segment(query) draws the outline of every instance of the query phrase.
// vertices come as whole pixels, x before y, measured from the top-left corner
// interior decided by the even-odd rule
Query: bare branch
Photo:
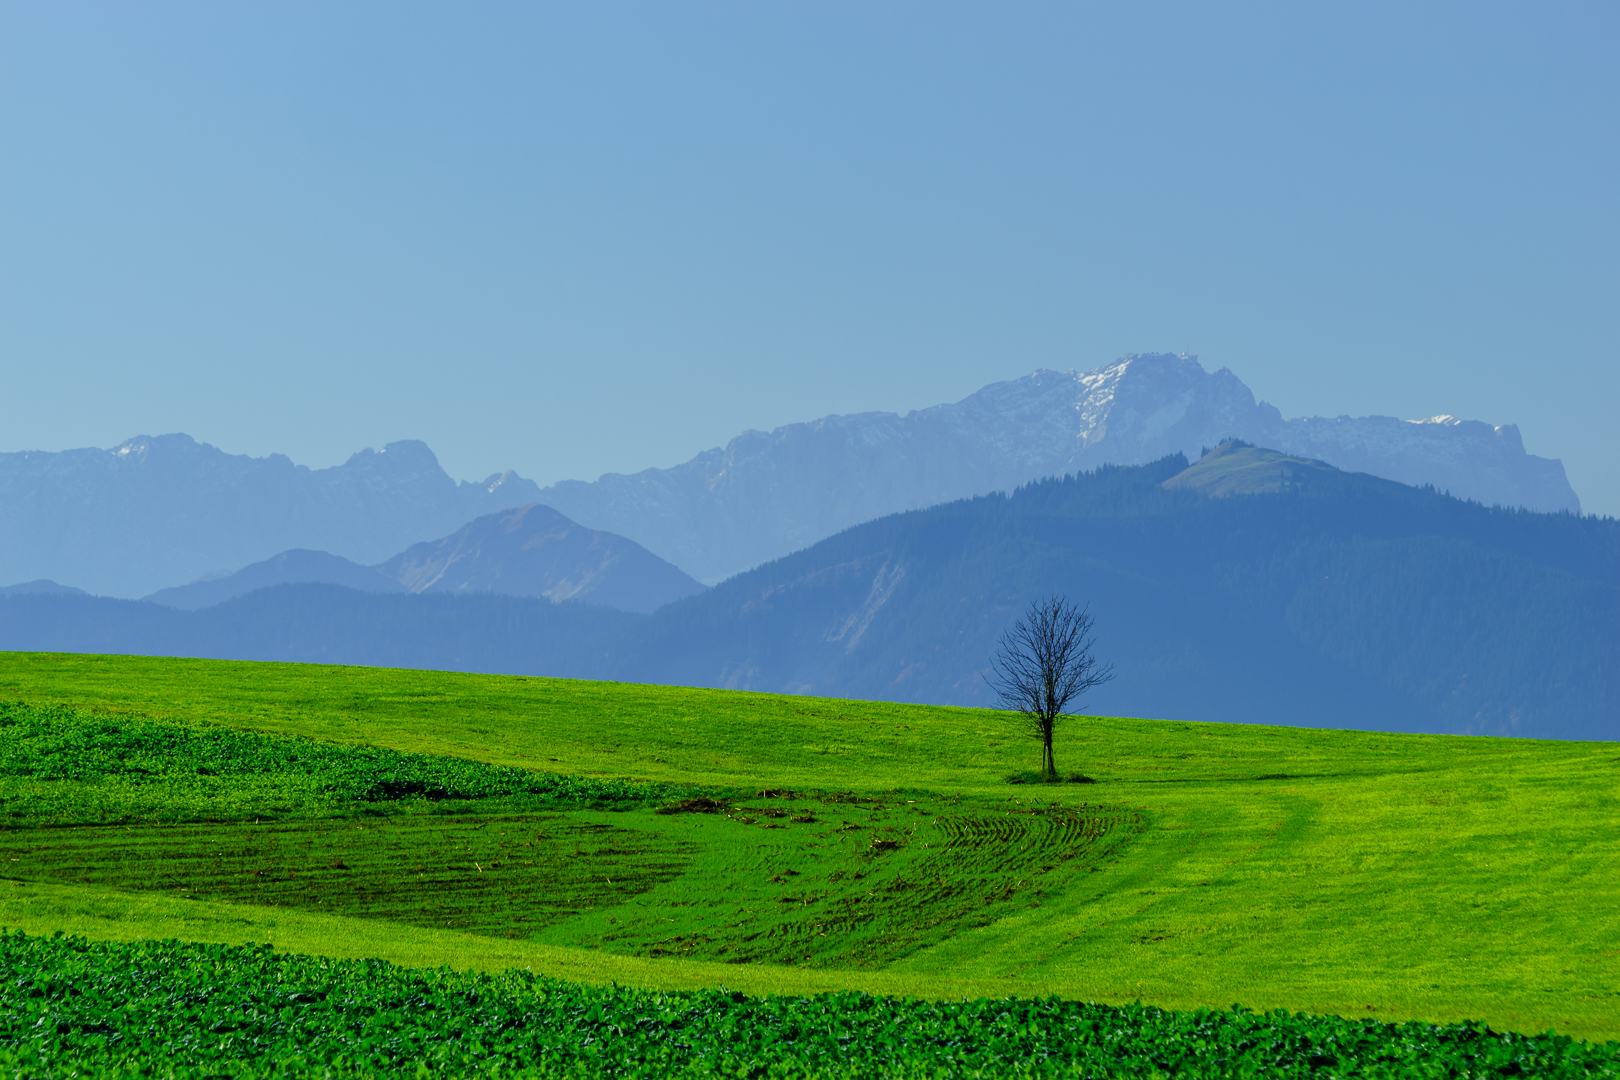
[[[1075,608],[1062,596],[1035,601],[1002,637],[988,680],[1005,707],[1022,713],[1032,723],[1043,744],[1043,772],[1049,779],[1056,776],[1052,747],[1054,729],[1058,718],[1066,713],[1072,702],[1113,677],[1113,665],[1100,663],[1093,655],[1092,620],[1088,609]]]

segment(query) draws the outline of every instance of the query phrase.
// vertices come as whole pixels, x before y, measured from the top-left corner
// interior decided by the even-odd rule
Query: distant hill
[[[341,466],[313,471],[278,454],[263,459],[228,454],[183,435],[134,438],[115,448],[0,454],[0,581],[44,577],[71,582],[97,594],[131,597],[265,559],[292,548],[325,551],[364,564],[379,562],[412,543],[445,535],[477,516],[535,501],[539,488],[512,473],[495,474],[478,484],[452,481],[425,443],[405,440],[355,454]]]
[[[257,590],[283,584],[333,584],[364,592],[385,593],[403,593],[411,590],[380,573],[376,567],[364,566],[323,551],[293,549],[229,574],[157,591],[144,599],[167,607],[185,610],[200,610]]]
[[[416,544],[378,566],[363,566],[323,551],[291,550],[228,575],[161,590],[145,599],[172,608],[199,610],[273,585],[323,583],[373,593],[487,593],[596,603],[621,610],[649,612],[669,602],[702,591],[704,586],[627,538],[581,527],[547,507],[532,504],[507,512],[482,516],[443,539]]]
[[[283,584],[259,590],[201,610],[185,611],[146,602],[87,596],[29,595],[0,597],[0,650],[76,652],[301,662],[578,677],[602,666],[606,647],[641,617],[592,605],[484,594],[454,595],[379,594],[324,584]]]
[[[39,579],[0,588],[0,596],[43,594],[74,595],[90,595],[83,590],[70,586],[62,585],[48,579]]]
[[[1441,416],[1415,422],[1381,416],[1289,419],[1255,396],[1229,369],[1207,373],[1194,357],[1135,353],[1092,371],[1038,371],[1022,378],[987,386],[959,402],[910,412],[837,415],[762,432],[750,431],[679,466],[556,484],[535,497],[582,524],[629,537],[709,584],[797,550],[867,520],[1112,464],[1144,464],[1178,452],[1192,458],[1231,437],[1412,485],[1426,485],[1486,504],[1546,511],[1581,509],[1560,462],[1526,454],[1517,428]]]
[[[507,512],[481,517],[441,540],[414,545],[376,568],[380,575],[415,593],[488,593],[585,601],[628,611],[649,612],[672,601],[701,592],[705,587],[676,567],[622,536],[584,528],[547,506],[532,504]]]

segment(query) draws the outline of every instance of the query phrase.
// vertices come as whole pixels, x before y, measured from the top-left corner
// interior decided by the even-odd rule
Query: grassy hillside
[[[290,951],[491,969],[522,966],[582,980],[654,987],[717,985],[782,992],[843,988],[937,996],[1032,994],[1189,1008],[1234,1004],[1386,1019],[1481,1019],[1503,1029],[1620,1037],[1620,749],[1613,744],[1455,738],[1097,718],[1073,721],[1059,739],[1058,765],[1097,777],[1097,785],[1009,786],[1008,775],[1033,766],[1037,751],[1003,715],[983,711],[598,683],[371,669],[36,654],[0,654],[0,699],[97,711],[89,722],[242,731],[401,751],[331,768],[366,784],[326,784],[316,813],[307,797],[212,812],[109,814],[76,830],[8,826],[0,923],[35,933],[61,928],[109,939],[169,935],[224,942],[268,942]],[[503,767],[667,785],[591,807],[510,780]],[[445,799],[375,777],[422,778],[413,754],[449,755],[490,766]],[[7,779],[6,807],[47,803],[54,784],[112,784],[99,774]],[[201,767],[176,750],[171,764],[118,780],[139,790],[145,776]],[[656,808],[711,795],[720,812],[656,813]],[[579,871],[560,897],[543,895],[559,866]],[[423,926],[424,896],[451,911],[442,926]],[[491,905],[490,874],[516,902]],[[294,889],[274,874],[297,870],[309,887]]]

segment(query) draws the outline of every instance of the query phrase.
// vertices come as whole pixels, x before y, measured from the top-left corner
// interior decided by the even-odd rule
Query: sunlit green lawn
[[[288,950],[478,967],[531,966],[569,977],[672,987],[722,983],[741,989],[795,991],[843,986],[923,995],[1046,994],[1183,1007],[1243,1005],[1390,1018],[1484,1019],[1499,1027],[1620,1038],[1620,746],[1193,724],[1112,718],[1074,719],[1059,734],[1058,765],[1099,779],[1097,785],[1009,786],[1005,777],[1036,764],[1039,748],[998,712],[626,685],[391,670],[112,657],[0,653],[0,698],[54,702],[576,773],[712,784],[747,790],[788,788],[875,793],[906,789],[943,796],[1025,810],[1035,804],[1100,805],[1134,812],[1145,825],[1111,855],[991,922],[875,968],[748,963],[614,955],[609,907],[598,911],[600,949],[574,948],[309,909],[256,907],[246,895],[188,900],[94,881],[39,880],[0,882],[0,923],[36,932],[56,928],[109,937],[174,935],[209,940],[269,940]]]

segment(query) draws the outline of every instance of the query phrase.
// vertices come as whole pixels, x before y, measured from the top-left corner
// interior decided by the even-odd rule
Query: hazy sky
[[[1620,211],[1620,5],[1594,4],[1111,4],[787,3],[711,4],[0,3],[0,450],[110,446],[132,435],[183,431],[235,453],[281,452],[316,467],[398,438],[425,438],[458,479],[511,467],[541,482],[676,463],[737,433],[837,412],[926,407],[1041,367],[1094,367],[1126,351],[1190,351],[1233,371],[1286,414],[1454,415],[1520,426],[1530,452],[1561,458],[1588,511],[1620,515]]]

